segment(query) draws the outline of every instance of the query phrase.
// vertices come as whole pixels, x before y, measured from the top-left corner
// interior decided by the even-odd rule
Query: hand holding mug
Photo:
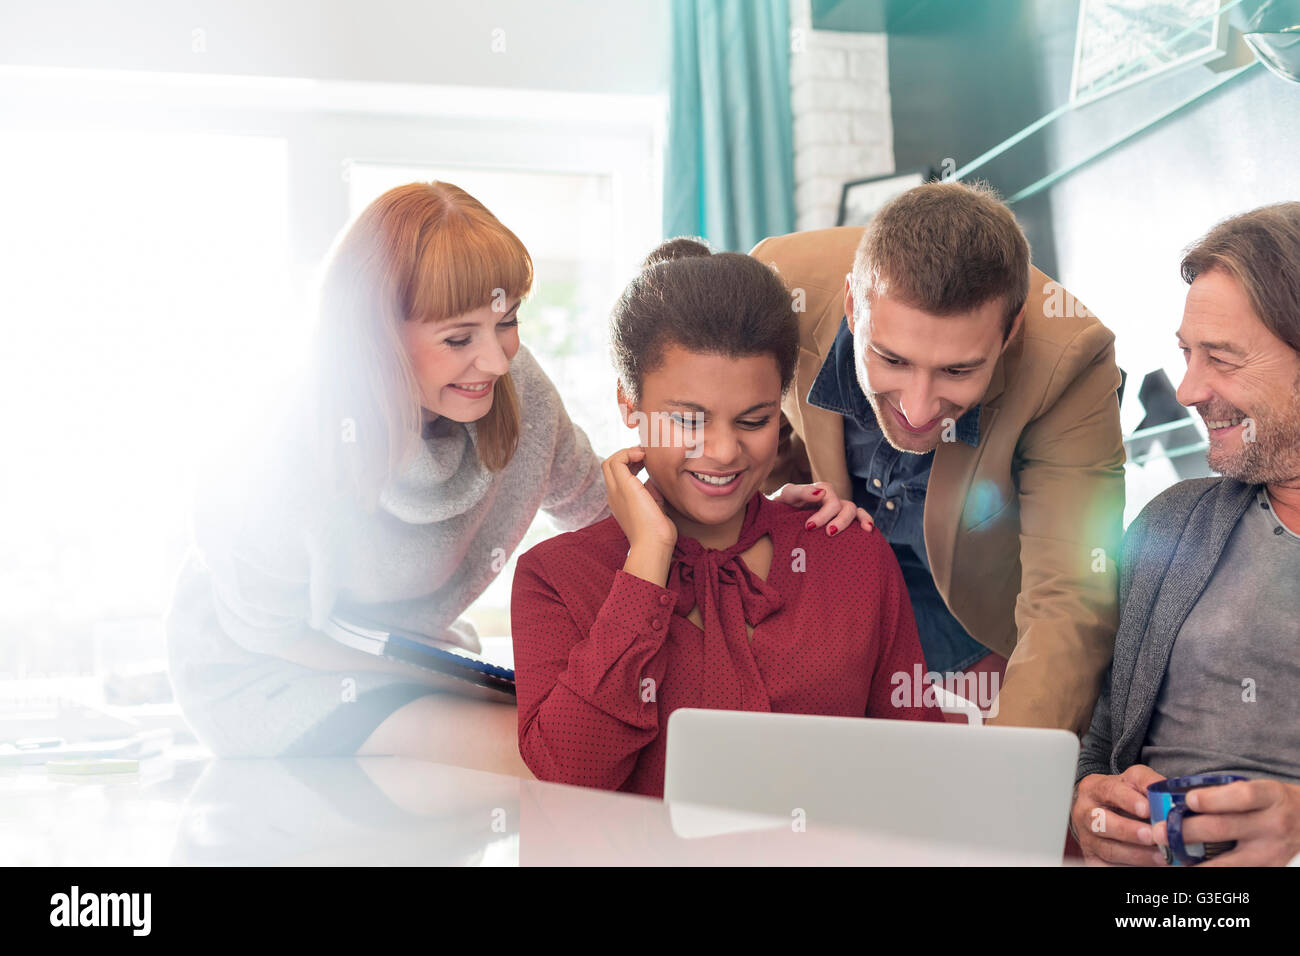
[[[1152,794],[1151,806],[1154,837],[1170,865],[1233,866],[1285,865],[1300,853],[1300,786],[1267,779],[1253,779],[1227,774],[1203,774],[1166,781],[1167,788]]]

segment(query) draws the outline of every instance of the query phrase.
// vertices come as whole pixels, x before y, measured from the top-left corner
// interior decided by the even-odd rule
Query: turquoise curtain
[[[787,0],[672,0],[670,104],[664,182],[664,237],[687,235],[704,237],[717,249],[747,252],[759,239],[794,231],[793,135],[790,96],[790,32]]]

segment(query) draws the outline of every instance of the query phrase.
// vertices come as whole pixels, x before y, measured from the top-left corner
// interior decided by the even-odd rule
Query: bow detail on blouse
[[[755,627],[784,605],[779,593],[743,563],[739,556],[770,531],[769,522],[762,520],[766,497],[756,492],[749,502],[737,543],[726,549],[705,549],[695,538],[679,538],[675,546],[668,584],[678,594],[674,612],[685,618],[698,605],[703,625],[703,664],[706,676],[706,693],[699,706],[714,709],[771,711],[770,701],[756,664],[745,624]]]

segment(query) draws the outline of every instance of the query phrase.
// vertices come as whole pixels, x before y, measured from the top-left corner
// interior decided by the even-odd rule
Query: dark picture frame
[[[894,197],[914,187],[938,178],[933,167],[919,167],[885,175],[865,178],[846,182],[842,188],[836,223],[837,226],[865,226],[879,209]]]

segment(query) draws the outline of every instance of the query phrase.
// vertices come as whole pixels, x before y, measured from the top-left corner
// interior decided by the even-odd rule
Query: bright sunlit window
[[[0,306],[6,342],[0,352],[0,404],[6,411],[0,547],[0,672],[17,677],[111,666],[115,647],[137,656],[162,657],[156,619],[165,608],[188,530],[192,459],[242,417],[276,372],[289,340],[302,329],[286,283],[286,147],[282,138],[206,134],[32,131],[8,133],[0,160],[0,242]],[[139,620],[139,649],[129,626],[111,626]],[[112,635],[111,647],[96,647],[95,636]]]
[[[496,117],[496,135],[487,140],[464,127],[467,91],[418,98],[430,112],[409,114],[410,91],[358,84],[329,87],[271,83],[265,109],[249,100],[245,82],[203,84],[204,110],[188,108],[195,90],[140,76],[99,79],[104,99],[62,92],[55,77],[27,98],[40,105],[0,130],[0,315],[7,338],[0,352],[0,394],[5,414],[5,466],[0,472],[0,681],[78,678],[165,667],[162,622],[190,535],[195,470],[212,454],[238,454],[241,427],[277,400],[302,359],[314,322],[312,284],[333,239],[366,204],[393,185],[437,178],[455,182],[480,199],[520,236],[535,260],[537,284],[521,316],[523,339],[555,382],[569,411],[603,456],[626,443],[616,415],[606,337],[608,308],[658,236],[659,105],[605,101],[593,112],[564,94],[538,94],[526,109],[554,115],[555,129],[539,130],[509,91],[475,90],[474,112]],[[468,613],[483,634],[507,634],[512,562]],[[521,548],[554,532],[541,514]]]

